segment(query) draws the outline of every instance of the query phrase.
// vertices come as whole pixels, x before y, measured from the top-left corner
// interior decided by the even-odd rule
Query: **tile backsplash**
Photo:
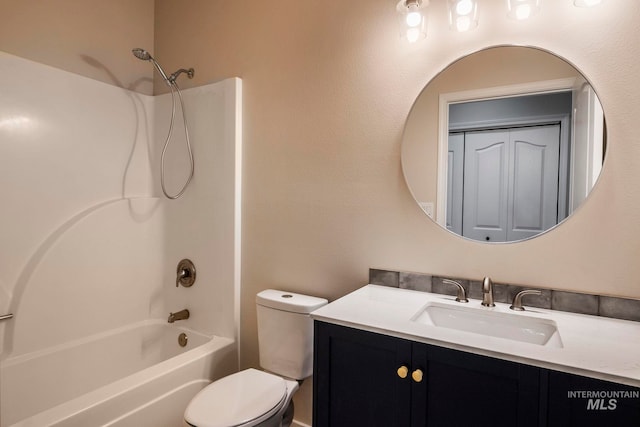
[[[494,301],[511,304],[515,295],[523,289],[536,289],[541,291],[541,295],[527,295],[523,300],[524,306],[534,307],[615,318],[625,320],[640,321],[640,300],[595,295],[531,287],[525,287],[513,284],[494,283]],[[442,279],[449,279],[458,281],[466,290],[468,298],[475,299],[482,299],[481,281],[470,280],[451,277],[443,277],[419,273],[394,271],[378,269],[369,269],[369,283],[379,285],[456,296],[456,287],[443,283]]]

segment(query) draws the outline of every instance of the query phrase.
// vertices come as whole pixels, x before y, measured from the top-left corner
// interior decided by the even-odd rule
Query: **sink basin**
[[[429,325],[488,336],[552,347],[563,347],[556,323],[552,320],[533,317],[520,314],[513,314],[501,312],[493,309],[458,306],[431,302],[412,317],[412,321]]]

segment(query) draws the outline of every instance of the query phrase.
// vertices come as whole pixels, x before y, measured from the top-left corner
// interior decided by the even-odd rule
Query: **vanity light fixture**
[[[429,4],[429,0],[400,0],[397,4],[396,9],[398,13],[400,22],[400,34],[401,38],[406,38],[411,44],[421,39],[426,38],[426,23],[427,25],[426,9]]]
[[[539,12],[540,8],[540,0],[507,0],[508,16],[513,19],[518,20],[525,20],[533,16]],[[597,0],[590,0],[593,1]]]
[[[400,27],[400,37],[414,43],[427,37],[427,17],[426,10],[430,0],[399,0],[395,7],[398,14]],[[465,32],[478,27],[478,6],[479,0],[447,0],[450,30],[461,32]],[[507,16],[512,19],[520,21],[528,19],[540,12],[542,0],[506,0],[507,6]],[[573,0],[574,6],[588,8],[602,4],[606,0]]]
[[[478,0],[448,0],[450,28],[455,31],[462,32],[468,31],[478,26],[478,17],[477,13],[478,5]]]
[[[591,7],[599,5],[605,1],[603,0],[574,0],[574,5],[578,7]]]

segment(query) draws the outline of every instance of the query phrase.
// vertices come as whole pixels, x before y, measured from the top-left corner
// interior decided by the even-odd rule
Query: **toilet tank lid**
[[[256,304],[263,306],[280,310],[297,313],[310,313],[316,309],[328,304],[328,300],[321,298],[289,292],[279,290],[267,289],[257,294],[256,299]]]

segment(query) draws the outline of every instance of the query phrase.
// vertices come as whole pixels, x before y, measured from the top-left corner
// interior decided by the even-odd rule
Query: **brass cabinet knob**
[[[407,366],[402,366],[397,369],[397,375],[401,378],[406,378],[408,374],[408,370],[409,371]]]
[[[414,381],[418,383],[423,381],[423,374],[422,370],[418,369],[414,371],[413,371],[411,376]]]

